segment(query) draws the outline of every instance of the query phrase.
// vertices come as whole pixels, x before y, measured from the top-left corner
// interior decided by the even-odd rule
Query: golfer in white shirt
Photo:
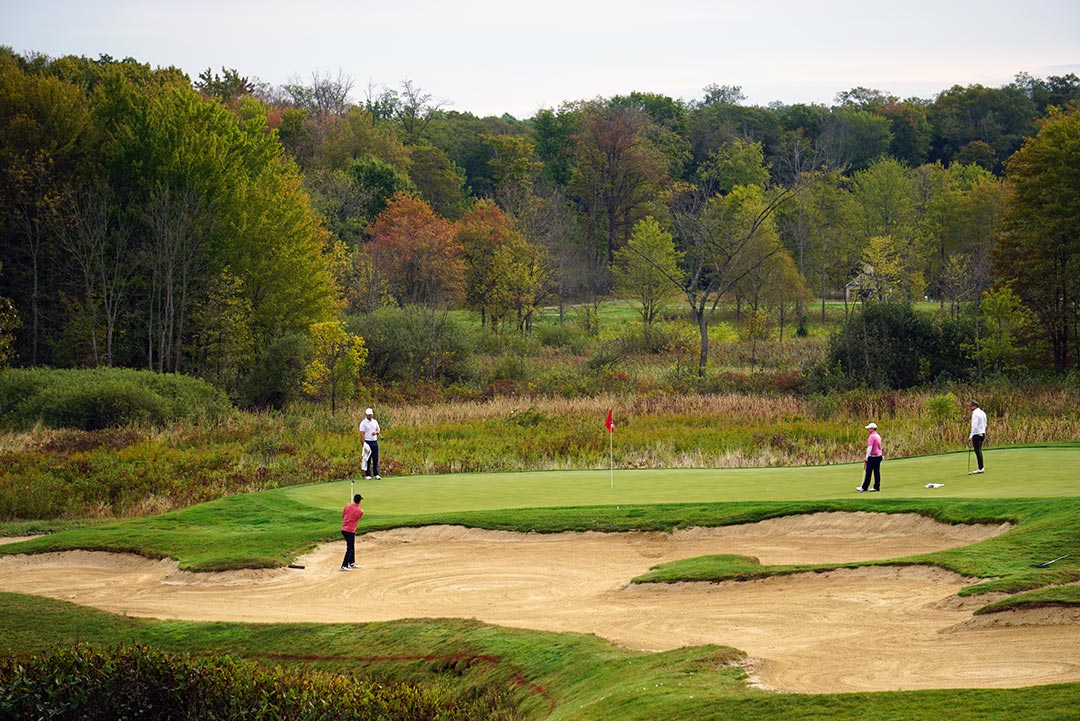
[[[982,450],[984,440],[987,426],[987,417],[985,412],[981,409],[976,401],[972,400],[970,406],[972,410],[971,423],[970,441],[975,452],[977,461],[977,469],[973,473],[984,473],[984,464]]]

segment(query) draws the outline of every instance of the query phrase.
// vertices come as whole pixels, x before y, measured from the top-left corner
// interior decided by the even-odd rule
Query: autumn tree
[[[456,237],[453,224],[440,216],[423,200],[407,194],[397,194],[389,202],[386,208],[375,220],[371,229],[372,254],[375,262],[388,282],[392,294],[401,308],[410,305],[435,305],[454,302],[462,293],[464,269],[461,246]]]
[[[482,325],[487,322],[495,288],[499,280],[495,260],[498,250],[513,238],[520,239],[520,234],[516,229],[512,220],[492,201],[482,200],[458,222],[456,229],[457,241],[462,249],[464,264],[465,302],[470,308],[479,311]],[[497,318],[491,314],[490,319],[495,324]]]
[[[492,273],[494,280],[491,296],[490,310],[493,326],[512,316],[515,318],[517,331],[524,333],[529,329],[535,312],[544,295],[547,278],[547,268],[542,253],[523,239],[520,234],[514,233],[495,249],[492,260]]]
[[[667,182],[667,163],[665,158],[648,139],[646,131],[647,116],[635,109],[594,104],[584,111],[581,130],[574,136],[574,162],[569,187],[585,218],[583,224],[603,265],[610,266],[616,252],[626,241],[635,222],[651,213],[656,214],[660,209],[654,207],[658,194]]]
[[[864,252],[864,267],[868,276],[872,281],[872,288],[879,301],[897,301],[912,302],[923,297],[925,282],[920,266],[914,262],[912,256],[891,235],[870,237]]]
[[[347,331],[342,321],[330,321],[314,324],[309,328],[315,357],[305,370],[303,385],[304,392],[313,397],[329,396],[332,414],[336,412],[337,400],[340,394],[352,399],[368,352],[361,337]]]

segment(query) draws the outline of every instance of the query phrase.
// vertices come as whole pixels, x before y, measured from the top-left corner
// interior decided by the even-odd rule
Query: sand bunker
[[[851,691],[975,687],[1012,687],[1080,680],[1080,623],[1076,617],[1011,617],[1010,624],[979,623],[970,612],[988,599],[964,600],[954,594],[972,581],[932,567],[863,568],[721,584],[629,585],[629,580],[661,562],[707,554],[730,553],[754,556],[764,564],[845,562],[891,558],[970,544],[1006,531],[1008,526],[949,526],[915,515],[823,513],[733,527],[664,533],[617,533],[516,534],[445,527],[394,530],[357,538],[358,571],[338,571],[344,543],[328,544],[297,560],[306,568],[195,574],[178,571],[175,562],[96,552],[72,552],[0,558],[0,590],[43,595],[127,615],[207,621],[284,622],[359,622],[428,617],[460,617],[520,628],[591,633],[634,649],[661,650],[708,643],[732,646],[749,653],[759,683],[783,691],[826,693]]]

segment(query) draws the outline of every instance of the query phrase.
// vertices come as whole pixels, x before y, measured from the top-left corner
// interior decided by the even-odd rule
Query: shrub
[[[217,420],[231,413],[232,407],[226,395],[205,381],[185,376],[115,368],[89,369],[11,369],[0,376],[0,398],[5,401],[0,412],[0,427],[23,431],[39,423],[48,427],[96,430],[141,422],[160,427],[182,419],[195,420]]]
[[[463,323],[448,314],[427,309],[411,308],[382,308],[371,313],[348,317],[347,324],[349,331],[362,337],[369,351],[365,372],[385,381],[403,381],[423,379],[453,382],[466,376],[469,371],[469,361],[474,345],[473,339]]]
[[[80,645],[44,657],[0,660],[0,718],[34,718],[94,720],[131,719],[290,719],[294,721],[376,720],[492,719],[514,717],[511,700],[505,691],[457,692],[443,685],[376,681],[339,674],[284,670],[226,656],[196,657],[184,654],[169,654],[144,646],[122,646],[104,652]]]
[[[831,339],[825,369],[840,369],[848,387],[904,389],[965,375],[963,357],[956,357],[960,345],[957,340],[963,333],[963,326],[949,324],[947,341],[941,329],[925,316],[918,313],[908,304],[886,303],[868,303],[852,316]],[[815,375],[819,382],[824,374],[819,370]]]
[[[589,341],[588,334],[578,326],[570,323],[546,323],[534,326],[533,333],[536,339],[544,346],[566,349],[577,355],[583,354]]]
[[[314,357],[314,351],[306,336],[298,334],[287,334],[273,340],[265,347],[252,371],[240,386],[240,405],[249,408],[271,408],[280,409],[299,398],[305,369]]]

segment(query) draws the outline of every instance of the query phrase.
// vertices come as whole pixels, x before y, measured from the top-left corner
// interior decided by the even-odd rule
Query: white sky
[[[482,116],[509,113],[521,119],[568,101],[644,91],[692,101],[710,83],[741,86],[749,104],[813,102],[832,104],[837,93],[858,86],[928,99],[952,85],[1002,86],[1023,70],[1036,77],[1080,72],[1080,4],[1075,0],[909,0],[900,3],[865,0],[537,0],[531,3],[485,0],[185,0],[0,0],[0,43],[20,53],[130,57],[155,67],[175,65],[194,79],[205,69],[235,68],[242,75],[277,86],[294,79],[309,83],[313,74],[350,77],[354,82],[353,101],[361,101],[367,85],[397,87],[406,78],[449,108]]]

